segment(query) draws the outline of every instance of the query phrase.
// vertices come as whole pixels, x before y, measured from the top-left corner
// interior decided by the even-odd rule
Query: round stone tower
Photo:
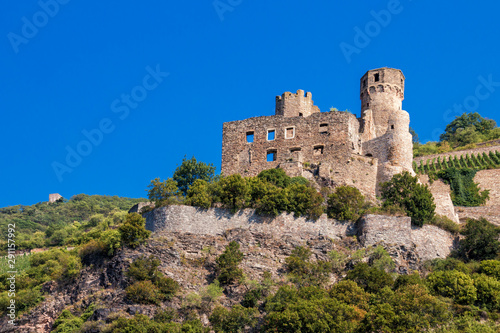
[[[374,137],[379,137],[387,133],[389,121],[392,113],[402,110],[402,101],[404,98],[404,84],[405,78],[401,70],[386,67],[377,69],[370,70],[361,78],[360,82],[361,118],[369,118],[373,121]]]

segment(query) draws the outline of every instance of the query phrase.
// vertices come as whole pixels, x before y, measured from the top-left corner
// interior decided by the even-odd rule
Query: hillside
[[[22,250],[52,246],[67,245],[69,240],[76,229],[74,225],[75,222],[82,224],[87,221],[94,215],[98,214],[106,216],[113,212],[121,211],[126,212],[135,204],[146,199],[139,199],[123,198],[116,196],[108,196],[79,194],[74,196],[69,200],[60,200],[54,203],[42,202],[29,206],[20,205],[0,208],[0,232],[5,235],[9,224],[15,224],[16,234],[16,249]],[[5,253],[7,248],[6,243],[6,238],[0,239],[0,254]]]

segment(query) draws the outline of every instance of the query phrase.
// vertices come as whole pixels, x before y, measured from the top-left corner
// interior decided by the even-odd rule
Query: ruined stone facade
[[[404,76],[399,69],[381,68],[368,71],[360,80],[361,117],[357,118],[353,113],[336,111],[322,112],[314,105],[311,93],[300,90],[295,94],[288,92],[276,98],[275,116],[256,117],[243,120],[223,123],[223,139],[221,172],[226,175],[238,173],[244,176],[254,176],[264,170],[274,168],[282,168],[291,176],[301,176],[309,165],[318,165],[317,175],[331,181],[332,185],[350,185],[358,188],[366,195],[374,199],[378,184],[391,179],[393,175],[406,170],[413,174],[412,161],[412,138],[409,132],[409,114],[401,109],[404,96]]]
[[[60,194],[56,193],[52,194],[49,194],[49,203],[53,203],[60,199],[61,198],[63,197]]]

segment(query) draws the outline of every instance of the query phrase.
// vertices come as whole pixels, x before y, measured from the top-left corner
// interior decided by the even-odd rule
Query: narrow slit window
[[[275,150],[268,150],[267,153],[267,162],[271,162],[276,161],[277,153],[277,151]]]
[[[275,140],[275,131],[274,129],[272,130],[268,130],[267,135],[267,139],[268,141],[272,141]]]
[[[380,80],[380,75],[381,74],[377,73],[375,74],[374,75],[374,81],[377,82]]]
[[[291,139],[295,137],[295,128],[293,127],[289,127],[285,129],[285,138],[287,139]]]
[[[248,131],[250,132],[246,132],[246,140],[249,144],[250,143],[254,142],[254,132],[252,131]]]
[[[391,125],[391,129],[394,129],[394,125]]]
[[[327,134],[328,132],[328,124],[326,123],[322,123],[324,124],[320,124],[319,129],[320,134]]]

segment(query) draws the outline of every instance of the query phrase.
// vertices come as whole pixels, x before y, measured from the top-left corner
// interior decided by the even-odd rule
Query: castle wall
[[[172,232],[189,233],[200,235],[223,235],[228,230],[238,228],[269,234],[281,238],[287,235],[299,236],[305,238],[309,236],[324,236],[333,239],[341,239],[347,236],[358,235],[362,245],[368,247],[378,244],[383,244],[388,247],[397,246],[403,254],[413,250],[420,257],[416,258],[417,263],[436,258],[446,258],[453,246],[453,237],[447,232],[436,227],[427,225],[421,228],[412,227],[410,217],[395,217],[376,215],[368,215],[364,217],[358,229],[355,223],[328,219],[325,214],[316,221],[311,221],[302,217],[296,218],[291,214],[283,213],[276,217],[258,216],[253,209],[245,209],[232,214],[227,210],[218,208],[213,208],[205,210],[193,207],[173,205],[159,208],[145,214],[147,229],[153,231],[153,237],[160,237]],[[414,270],[418,267],[410,267]]]
[[[303,90],[298,90],[296,94],[290,92],[286,92],[280,96],[276,96],[276,102],[275,115],[281,115],[285,117],[296,117],[300,116],[307,117],[314,113],[320,112],[319,108],[313,104],[312,95],[309,91],[305,94]]]
[[[445,216],[457,223],[459,223],[459,216],[455,213],[455,208],[451,199],[451,191],[449,185],[440,180],[435,180],[431,185],[428,175],[419,175],[419,179],[422,184],[429,186],[429,190],[431,191],[436,207],[435,214]]]
[[[304,162],[318,164],[322,162],[329,163],[333,171],[345,167],[352,153],[360,153],[360,148],[358,136],[359,124],[355,116],[347,112],[317,112],[308,117],[294,117],[272,116],[250,118],[245,120],[223,123],[222,172],[226,175],[238,173],[244,176],[254,176],[263,170],[274,168],[292,162]],[[268,153],[275,153],[275,160],[267,162]],[[268,131],[274,131],[274,140],[268,140]],[[248,133],[253,133],[253,142],[247,142]]]
[[[325,214],[315,222],[302,217],[295,218],[293,214],[283,213],[276,217],[272,217],[257,215],[254,210],[250,209],[241,210],[232,215],[229,210],[218,208],[202,209],[190,206],[172,205],[159,208],[145,214],[146,222],[146,229],[153,231],[157,235],[170,232],[190,233],[202,235],[223,235],[226,230],[241,228],[264,233],[284,235],[288,234],[301,235],[309,234],[315,236],[322,235],[335,239],[339,239],[348,235],[356,234],[355,224],[350,222],[342,222],[327,218]]]

